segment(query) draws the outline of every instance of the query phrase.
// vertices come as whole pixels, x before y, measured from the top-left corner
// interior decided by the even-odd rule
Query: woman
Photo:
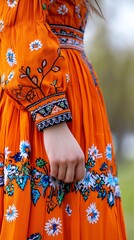
[[[95,9],[90,2],[82,0],[70,0],[66,1],[60,0],[32,0],[3,0],[0,4],[1,71],[0,110],[0,135],[1,139],[0,148],[0,213],[1,227],[0,240],[54,239],[63,240],[105,240],[126,240],[118,180],[116,176],[116,168],[112,140],[104,104],[96,75],[91,64],[85,56],[83,44],[83,36],[89,8]]]

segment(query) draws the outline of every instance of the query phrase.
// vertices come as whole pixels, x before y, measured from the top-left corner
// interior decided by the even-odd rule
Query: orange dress
[[[83,41],[84,30],[88,13],[86,1],[76,0],[0,0],[0,71],[1,75],[0,88],[0,240],[91,240],[126,240],[118,179],[116,175],[116,166],[110,130],[104,104],[97,77],[92,65],[87,59],[84,52]],[[85,178],[76,183],[67,184],[54,178],[49,175],[49,162],[44,147],[42,131],[46,128],[64,121],[68,122],[68,126],[85,153]]]

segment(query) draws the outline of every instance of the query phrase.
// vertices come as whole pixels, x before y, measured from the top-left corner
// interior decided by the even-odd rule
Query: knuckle
[[[64,179],[64,175],[60,175],[59,174],[58,179],[63,181]]]
[[[77,160],[78,159],[74,157],[70,157],[68,160],[70,164],[76,164]]]
[[[55,172],[51,172],[51,176],[56,178],[57,177],[57,173]]]

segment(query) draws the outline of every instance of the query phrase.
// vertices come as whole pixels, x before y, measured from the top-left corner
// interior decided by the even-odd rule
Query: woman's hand
[[[50,174],[54,177],[65,182],[65,183],[69,183],[80,180],[84,177],[85,173],[85,167],[84,154],[81,148],[69,129],[65,121],[62,123],[58,124],[44,130],[44,141],[46,152],[47,153],[50,164],[50,170],[51,170]]]

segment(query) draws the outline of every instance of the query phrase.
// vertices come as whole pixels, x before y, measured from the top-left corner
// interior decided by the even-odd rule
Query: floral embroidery
[[[6,54],[6,58],[9,65],[10,66],[12,67],[17,64],[16,57],[16,56],[12,49],[8,49]]]
[[[17,89],[13,89],[12,94],[18,99],[22,101],[26,101],[30,103],[32,103],[35,98],[38,97],[38,93],[39,91],[42,96],[43,99],[45,97],[44,93],[42,89],[42,86],[46,76],[51,72],[55,72],[56,73],[60,71],[60,67],[54,64],[56,64],[58,60],[58,59],[64,57],[61,55],[61,51],[59,48],[57,51],[57,58],[55,59],[54,60],[52,65],[49,70],[45,71],[45,66],[46,68],[48,63],[46,59],[42,59],[44,60],[41,63],[41,67],[40,65],[37,69],[37,74],[38,72],[39,76],[34,74],[33,77],[31,73],[31,68],[28,66],[25,68],[22,66],[20,70],[21,73],[19,77],[22,79],[26,79],[25,78],[31,83],[31,86],[20,85],[19,84]],[[51,83],[49,84],[53,86],[55,92],[57,93],[58,89],[62,88],[60,87],[62,86],[58,86],[58,82],[59,81],[55,80]]]
[[[4,28],[4,21],[2,20],[0,20],[0,32],[2,32]]]
[[[121,192],[120,187],[121,186],[117,185],[115,187],[115,194],[116,198],[121,198]]]
[[[6,210],[5,218],[6,217],[7,222],[10,222],[15,221],[19,214],[18,215],[18,210],[16,208],[14,204],[12,206],[8,206],[10,207]]]
[[[61,15],[66,15],[64,14],[68,13],[68,9],[65,4],[63,5],[61,5],[58,9],[58,13]]]
[[[90,205],[86,211],[87,213],[87,218],[88,222],[94,224],[98,222],[100,216],[100,212],[97,210],[96,205],[97,204],[94,203],[90,204]]]
[[[8,82],[14,78],[15,72],[13,71],[11,71],[8,76],[8,78],[7,76]]]
[[[94,147],[94,143],[91,147],[91,148],[88,149],[88,162],[86,164],[86,168],[89,169],[95,166],[96,162],[95,160],[99,158],[102,158],[103,155],[100,153],[99,152],[99,151],[95,145]]]
[[[61,228],[62,230],[62,226],[60,218],[56,219],[57,218],[53,218],[49,220],[45,225],[45,230],[49,236],[58,236],[59,233],[62,233]]]
[[[69,74],[65,74],[66,78],[66,79],[67,84],[70,80],[70,75]]]
[[[94,147],[94,143],[91,147],[90,149],[89,147],[89,155],[93,157],[94,159],[101,158],[102,158],[102,154],[100,153],[99,152],[99,151],[95,145]]]
[[[20,144],[20,153],[21,157],[27,158],[29,155],[31,148],[30,150],[30,145],[28,141],[21,141]]]
[[[13,8],[17,5],[17,1],[15,0],[7,0],[7,5],[12,8]]]
[[[5,159],[7,159],[9,154],[12,152],[10,150],[9,152],[9,147],[5,147],[4,153]]]
[[[69,204],[67,204],[65,210],[68,216],[71,216],[72,214],[72,209],[71,209]]]
[[[19,147],[21,151],[16,153],[13,157],[7,147],[6,150],[7,159],[6,157],[6,163],[4,167],[4,174],[5,192],[9,195],[7,196],[12,196],[14,193],[14,183],[16,182],[19,187],[20,187],[23,191],[27,182],[30,178],[30,165],[29,160],[28,162],[30,152],[30,148],[27,141],[23,141],[20,143],[20,147]]]
[[[111,161],[112,159],[112,145],[110,144],[109,143],[106,147],[106,153],[105,151],[106,157],[106,159]]]
[[[31,235],[30,236],[27,240],[41,240],[42,238],[41,234],[40,233],[36,233]]]
[[[3,86],[7,85],[14,77],[15,73],[13,70],[12,73],[11,71],[7,77],[6,79],[5,74],[3,74],[0,80],[0,84]]]
[[[56,58],[48,70],[45,69],[48,63],[46,59],[43,59],[40,66],[37,69],[37,75],[32,75],[31,72],[31,68],[28,66],[24,69],[23,65],[20,70],[21,73],[19,77],[22,79],[27,79],[27,82],[30,82],[31,84],[24,85],[20,83],[16,89],[12,89],[12,93],[15,97],[18,100],[25,101],[29,103],[29,105],[25,108],[30,111],[34,120],[36,120],[36,124],[39,131],[41,131],[46,127],[65,121],[69,121],[72,119],[67,100],[65,97],[65,93],[61,91],[62,88],[57,79],[55,79],[51,82],[50,83],[52,93],[46,97],[43,90],[43,83],[45,79],[46,76],[51,72],[52,72],[56,73],[60,71],[60,67],[56,64],[59,58],[64,58],[61,54],[61,50],[57,48],[57,56]],[[62,95],[64,96],[64,98],[54,101],[50,100],[50,103],[48,103],[48,99],[53,97],[58,98],[56,97],[61,95]],[[45,116],[49,116],[48,113],[50,113],[50,117],[44,118],[42,117]],[[37,104],[41,103],[42,101],[42,105],[41,107]],[[57,113],[61,111],[62,112],[58,114]],[[31,112],[30,110],[32,108]],[[39,97],[40,94],[40,99]],[[56,113],[57,115],[55,116]]]
[[[38,50],[41,48],[42,48],[42,44],[40,40],[36,40],[32,42],[29,44],[29,47],[31,51]]]
[[[29,180],[31,183],[31,196],[33,204],[36,205],[41,196],[46,198],[46,204],[47,212],[49,213],[55,209],[56,207],[61,205],[66,195],[71,192],[77,192],[79,191],[82,196],[84,201],[88,201],[87,200],[92,192],[97,192],[97,198],[100,198],[101,200],[106,199],[110,208],[115,204],[115,198],[120,198],[120,190],[117,176],[113,176],[111,171],[107,169],[107,164],[103,163],[100,168],[100,173],[94,171],[94,162],[95,156],[97,157],[99,153],[98,149],[92,145],[89,149],[90,154],[93,154],[88,159],[85,165],[85,171],[86,169],[85,177],[81,180],[73,184],[69,183],[66,184],[49,175],[49,164],[45,160],[41,158],[37,158],[35,162],[36,165],[31,168],[29,160],[30,152],[30,144],[26,141],[21,141],[19,148],[20,151],[14,154],[14,156],[7,146],[5,149],[5,166],[3,165],[4,157],[1,153],[0,158],[0,186],[3,186],[3,181],[5,184],[5,193],[9,196],[13,196],[15,190],[14,184],[17,184],[20,189],[24,190],[27,183]],[[71,208],[68,203],[65,208],[66,213],[71,216],[72,212]],[[3,172],[3,167],[4,169],[4,175]],[[3,175],[5,179],[3,180]],[[47,191],[47,196],[45,195]]]
[[[114,177],[113,177],[111,173],[108,173],[108,177],[107,178],[106,183],[108,187],[115,187],[118,183],[118,178]]]

